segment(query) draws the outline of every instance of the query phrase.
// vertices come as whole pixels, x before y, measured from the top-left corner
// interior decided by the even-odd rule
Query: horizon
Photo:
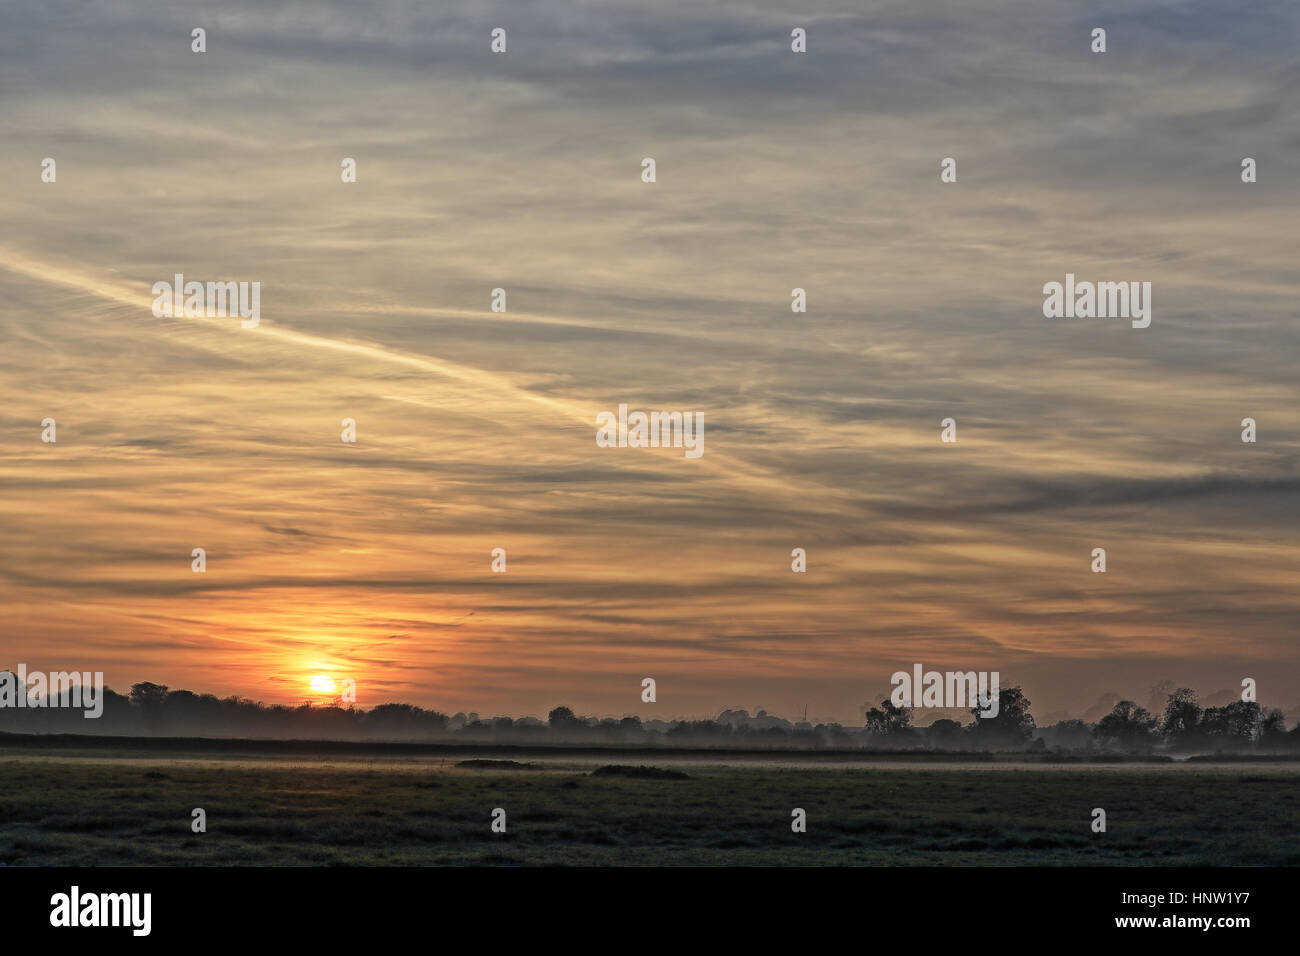
[[[454,710],[393,699],[369,701],[348,701],[321,691],[295,700],[269,701],[237,694],[223,696],[187,687],[173,687],[153,681],[134,681],[126,692],[116,690],[106,681],[102,689],[123,698],[130,698],[135,687],[145,685],[160,688],[170,694],[178,692],[225,701],[236,700],[262,707],[338,709],[368,712],[387,706],[413,707],[428,713],[439,713],[451,719],[461,717],[486,721],[503,718],[546,722],[552,710],[569,706],[560,701],[540,713],[481,712],[476,709]],[[772,718],[797,726],[806,721],[811,726],[838,724],[852,729],[861,723],[808,714],[792,715],[760,705],[752,706],[732,704],[704,712],[689,713],[651,712],[630,710],[619,713],[594,713],[568,708],[581,720],[603,720],[635,717],[644,723],[687,721],[715,721],[727,714],[755,719]],[[1034,718],[1038,729],[1050,728],[1064,721],[1079,720],[1093,725],[1118,703],[1127,701],[1145,709],[1154,717],[1161,717],[1169,696],[1177,687],[1169,680],[1151,688],[1143,700],[1105,692],[1089,708],[1074,714],[1057,711],[1037,716],[1031,698],[1029,712]],[[939,720],[955,720],[965,725],[974,721],[970,707],[906,705],[915,727],[924,728]],[[1205,693],[1196,688],[1186,688],[1192,690],[1201,707],[1221,707],[1240,700],[1242,695],[1230,688]],[[1266,700],[1258,702],[1261,714],[1273,709],[1280,711],[1287,722],[1300,720],[1300,707],[1287,708]],[[858,722],[865,721],[867,709],[880,706],[887,696],[880,700],[866,701],[859,707]],[[1012,681],[1004,683],[1004,691],[1020,687]],[[2,667],[0,673],[20,674],[11,668]],[[30,675],[35,669],[24,668]]]

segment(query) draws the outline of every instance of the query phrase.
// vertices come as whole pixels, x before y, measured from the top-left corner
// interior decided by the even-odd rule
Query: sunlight
[[[330,677],[326,675],[316,675],[310,679],[310,686],[312,691],[318,693],[333,693],[336,688],[335,681]]]

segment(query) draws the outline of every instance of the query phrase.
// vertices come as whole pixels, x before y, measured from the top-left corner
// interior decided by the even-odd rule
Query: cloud
[[[775,2],[626,6],[544,0],[443,9],[415,3],[232,3],[202,14],[173,4],[12,5],[0,43],[0,213],[8,226],[0,259],[0,506],[7,517],[0,584],[12,624],[0,656],[106,656],[118,684],[149,678],[237,693],[272,677],[288,686],[324,662],[423,704],[514,713],[557,703],[621,713],[647,666],[666,676],[683,714],[762,694],[779,711],[813,698],[844,720],[902,659],[1018,672],[1041,710],[1085,707],[1078,687],[1145,695],[1121,682],[1254,662],[1294,682],[1296,482],[1294,270],[1295,4],[1137,3],[1094,10],[982,0],[942,10],[886,1],[865,12],[818,0],[793,13]],[[1041,286],[1066,274],[1154,282],[1153,325],[1043,319]],[[705,458],[595,447],[594,415],[620,404],[704,412]],[[152,318],[149,287],[172,274],[262,282],[264,324]],[[487,30],[506,26],[510,52],[492,56]],[[809,29],[809,54],[789,53],[791,26]],[[1108,27],[1109,53],[1087,52],[1095,23]],[[1087,571],[1092,547],[1108,548],[1108,575]],[[942,157],[958,158],[958,183],[938,183]],[[958,444],[938,442],[940,419],[958,419]],[[1259,421],[1258,445],[1238,441],[1243,416]],[[39,422],[57,418],[59,444],[39,443]],[[357,446],[338,441],[342,417],[358,420]],[[209,53],[189,52],[189,30],[207,28]],[[58,158],[58,183],[38,181],[42,157]],[[342,157],[358,159],[358,183],[338,182]],[[658,159],[658,183],[639,182],[641,157]],[[1239,161],[1259,160],[1259,183],[1240,183]],[[491,548],[508,549],[509,573],[489,571]],[[808,549],[809,573],[790,573],[792,548]],[[508,289],[509,312],[487,310],[494,287]],[[205,576],[188,569],[195,546],[211,555]],[[789,311],[794,286],[808,290],[809,312]]]

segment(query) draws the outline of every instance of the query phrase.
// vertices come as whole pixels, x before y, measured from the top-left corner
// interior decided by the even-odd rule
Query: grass
[[[592,771],[591,776],[611,776],[638,779],[678,780],[690,779],[688,775],[676,770],[644,765],[603,765]]]
[[[1256,768],[1186,767],[1160,772],[1145,768],[944,769],[696,765],[672,779],[635,767],[597,774],[582,766],[459,768],[437,760],[373,769],[363,761],[338,760],[332,767],[284,760],[195,759],[118,762],[106,758],[44,759],[25,753],[0,757],[0,863],[12,865],[356,865],[520,864],[647,865],[1300,865],[1300,790],[1297,771],[1260,773]],[[1091,833],[1092,808],[1107,810],[1108,833]],[[807,833],[790,832],[791,809],[807,810]],[[507,833],[491,833],[492,810],[500,806],[507,812]],[[206,810],[207,833],[191,833],[191,809]]]

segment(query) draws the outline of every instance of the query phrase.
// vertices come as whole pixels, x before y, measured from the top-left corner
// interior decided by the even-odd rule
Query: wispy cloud
[[[1246,672],[1295,687],[1297,476],[1295,291],[1297,10],[1293,4],[1138,3],[1088,11],[1068,3],[873,4],[669,3],[648,11],[602,3],[492,2],[448,11],[416,3],[223,4],[219,13],[160,3],[83,6],[28,2],[9,5],[0,39],[0,215],[8,226],[0,253],[1,592],[9,617],[0,658],[101,669],[117,684],[148,678],[220,692],[299,687],[309,667],[358,676],[361,688],[434,706],[517,713],[562,704],[617,713],[638,711],[640,677],[657,676],[665,711],[698,714],[728,703],[856,717],[858,704],[902,663],[996,669],[1024,683],[1039,710],[1084,709],[1106,690],[1140,693],[1158,678],[1231,687]],[[1065,274],[1154,282],[1153,326],[1044,320],[1040,289]],[[594,416],[619,404],[705,412],[706,456],[596,448]],[[262,282],[264,322],[252,331],[229,319],[154,319],[149,287],[174,275]],[[788,53],[790,27],[809,29],[809,54]],[[1109,28],[1110,52],[1087,52],[1092,26]],[[508,28],[510,53],[487,52],[493,26]],[[941,157],[958,158],[958,184],[938,183]],[[941,418],[959,420],[957,445],[937,441]],[[1241,157],[1259,160],[1259,183],[1239,182]],[[189,30],[207,28],[209,53],[189,53]],[[1259,444],[1237,440],[1244,416],[1259,421]],[[1108,574],[1087,572],[1095,546],[1108,548]],[[791,548],[808,549],[809,574],[790,573]],[[59,444],[40,444],[39,422],[58,419]],[[358,159],[359,182],[339,183],[342,157]],[[489,572],[491,548],[507,548],[509,573]],[[509,312],[488,311],[492,288],[508,289]],[[358,421],[358,444],[339,442],[341,418]],[[657,158],[658,183],[639,182],[643,156]],[[38,181],[44,156],[57,158],[58,183]],[[789,311],[794,286],[808,290],[808,314]],[[191,548],[208,550],[207,574],[190,572]]]

